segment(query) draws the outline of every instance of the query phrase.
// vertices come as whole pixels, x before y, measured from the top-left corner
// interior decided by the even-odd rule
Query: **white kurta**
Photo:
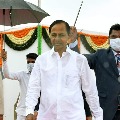
[[[68,48],[67,47],[67,51],[63,53],[62,57],[60,58],[57,52],[54,52],[54,49],[42,54],[42,55],[38,57],[34,65],[33,71],[32,71],[29,83],[28,88],[26,99],[26,115],[27,115],[34,112],[34,107],[36,104],[41,90],[41,95],[40,102],[39,111],[37,120],[84,120],[86,119],[85,115],[83,98],[81,89],[83,90],[86,96],[87,101],[93,114],[96,119],[97,120],[103,120],[102,109],[100,108],[98,94],[97,88],[95,82],[91,76],[91,71],[88,64],[87,60],[84,56],[73,51]]]

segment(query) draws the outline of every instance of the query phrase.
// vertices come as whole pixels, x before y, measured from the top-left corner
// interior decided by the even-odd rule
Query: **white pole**
[[[41,0],[38,0],[38,7],[41,7]]]

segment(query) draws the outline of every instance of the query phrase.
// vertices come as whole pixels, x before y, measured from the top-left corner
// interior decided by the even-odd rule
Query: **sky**
[[[78,12],[80,6],[82,1],[83,1],[83,3],[78,17],[77,21],[75,25],[77,29],[79,29],[91,31],[103,33],[108,33],[109,29],[113,24],[120,23],[120,0],[41,0],[41,8],[50,14],[51,15],[47,17],[42,20],[40,24],[49,26],[54,20],[61,19],[66,21],[72,26],[74,25]],[[26,0],[24,1],[30,2],[36,5],[38,5],[38,0]]]

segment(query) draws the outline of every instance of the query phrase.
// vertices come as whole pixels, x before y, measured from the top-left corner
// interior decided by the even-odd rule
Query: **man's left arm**
[[[87,102],[88,103],[90,108],[92,112],[94,117],[95,117],[95,120],[103,120],[103,111],[101,107],[100,106],[98,94],[96,83],[95,76],[93,78],[92,73],[92,71],[89,66],[86,58],[84,58],[82,67],[81,69],[82,73],[81,77],[82,83],[82,89],[85,94]]]

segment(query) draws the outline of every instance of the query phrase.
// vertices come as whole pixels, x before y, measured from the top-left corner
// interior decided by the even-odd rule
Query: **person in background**
[[[109,31],[109,41],[110,47],[107,49],[100,49],[95,52],[96,53],[90,54],[86,54],[85,56],[87,57],[90,68],[94,70],[95,71],[97,87],[98,89],[98,93],[100,101],[100,106],[102,107],[103,111],[103,119],[106,120],[120,120],[120,61],[119,63],[120,59],[120,24],[116,24],[112,25]]]
[[[26,116],[25,115],[25,100],[27,89],[28,84],[31,72],[33,68],[35,61],[38,56],[36,53],[30,53],[26,55],[27,67],[28,71],[11,72],[9,71],[7,63],[7,53],[4,49],[2,52],[3,66],[3,71],[4,77],[12,80],[17,80],[19,81],[20,89],[20,95],[19,102],[18,102],[16,110],[17,114],[17,120],[25,120]]]
[[[75,26],[71,26],[70,29],[71,27],[71,33],[69,43],[70,41],[69,45],[70,49],[79,53],[80,53],[80,51],[78,47],[79,46],[75,44],[77,44],[77,36],[78,38],[77,30]],[[83,92],[84,103],[84,107],[86,115],[86,120],[92,120],[92,117],[90,109],[88,103],[87,103],[85,98],[85,94]]]
[[[33,120],[34,116],[34,108],[38,101],[38,97],[40,97],[40,104],[38,113],[37,120],[86,120],[86,117],[84,107],[84,103],[82,93],[82,89],[85,94],[86,98],[86,99],[95,118],[95,120],[103,120],[103,115],[101,107],[99,105],[99,99],[96,85],[92,77],[91,76],[91,71],[88,64],[87,59],[82,55],[72,50],[71,51],[69,47],[67,47],[68,40],[70,39],[70,27],[68,23],[62,20],[56,20],[51,24],[49,28],[50,38],[52,43],[54,47],[50,50],[42,54],[37,58],[29,80],[28,89],[26,97],[26,120]],[[41,92],[41,97],[40,94],[40,90]]]

